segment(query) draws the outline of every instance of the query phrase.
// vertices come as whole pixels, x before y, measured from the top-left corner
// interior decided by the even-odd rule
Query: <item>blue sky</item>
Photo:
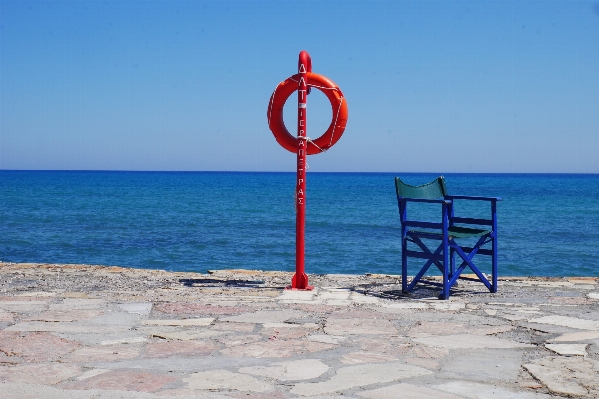
[[[278,146],[267,126],[266,113],[269,97],[277,84],[295,72],[299,50],[310,52],[315,72],[327,76],[340,86],[349,104],[349,118],[345,134],[329,152],[309,157],[310,171],[491,172],[599,173],[599,3],[582,1],[392,1],[313,1],[68,1],[0,1],[0,169],[199,170],[294,171],[295,156]],[[309,98],[308,135],[314,138],[326,130],[332,114],[324,95],[315,90]],[[288,126],[295,126],[294,106],[286,107],[285,118]]]

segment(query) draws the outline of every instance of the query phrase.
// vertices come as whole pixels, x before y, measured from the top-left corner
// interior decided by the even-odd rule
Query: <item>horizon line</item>
[[[259,170],[255,171],[231,170],[143,170],[111,169],[0,169],[0,172],[94,172],[133,173],[285,173],[293,174],[297,171],[263,171]],[[495,175],[499,174],[506,175],[599,175],[599,172],[441,172],[423,171],[419,172],[409,171],[325,171],[313,171],[308,173],[323,174],[327,173],[332,174],[392,174],[396,173],[413,174],[465,174],[488,175]]]

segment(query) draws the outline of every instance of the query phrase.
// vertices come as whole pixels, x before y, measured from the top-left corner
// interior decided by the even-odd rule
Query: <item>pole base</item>
[[[299,290],[313,290],[314,288],[313,286],[309,286],[308,283],[308,276],[304,273],[299,274],[297,273],[293,276],[291,286],[288,286],[284,289]]]

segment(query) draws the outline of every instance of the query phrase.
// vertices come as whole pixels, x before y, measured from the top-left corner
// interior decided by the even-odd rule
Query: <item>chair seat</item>
[[[480,237],[485,235],[491,233],[491,230],[478,229],[456,226],[452,226],[448,228],[448,233],[450,238],[461,238]],[[431,232],[433,231],[410,230],[410,232],[431,234],[439,237],[440,238],[442,237],[442,233],[437,231]]]

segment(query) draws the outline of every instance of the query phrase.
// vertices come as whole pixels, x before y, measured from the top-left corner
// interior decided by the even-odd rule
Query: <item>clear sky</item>
[[[0,169],[177,170],[293,171],[296,157],[279,146],[267,127],[266,111],[270,95],[278,83],[296,72],[298,52],[305,49],[312,55],[314,71],[338,83],[348,101],[349,118],[345,134],[329,152],[309,157],[310,171],[469,172],[518,172],[599,173],[599,2],[580,1],[271,1],[1,1],[0,9]],[[332,112],[324,95],[314,90],[308,101],[308,136],[319,137],[329,124]],[[287,126],[295,126],[294,105],[285,109]]]

